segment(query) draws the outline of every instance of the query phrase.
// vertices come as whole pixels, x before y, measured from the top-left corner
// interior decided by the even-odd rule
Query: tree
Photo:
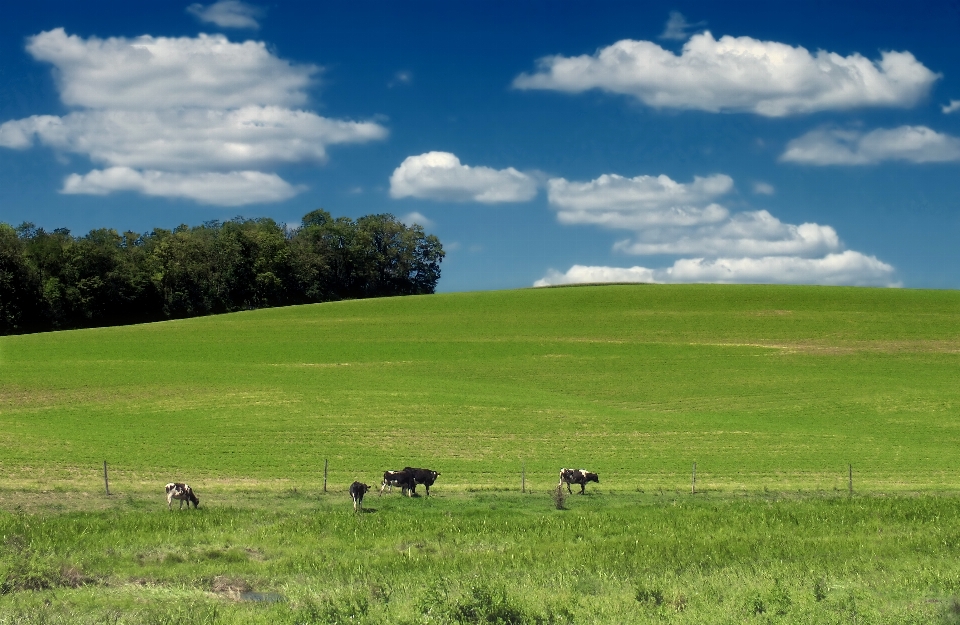
[[[181,225],[171,231],[158,228],[143,235],[103,228],[92,230],[81,238],[62,228],[49,233],[27,222],[16,229],[0,223],[0,333],[131,323],[168,318],[177,318],[296,303],[318,302],[341,299],[431,293],[435,290],[444,253],[438,239],[416,225],[408,227],[388,213],[357,218],[335,217],[319,208],[303,217],[300,228],[291,229],[269,218],[211,221],[195,227]]]
[[[15,229],[6,224],[0,223],[0,334],[28,331],[36,324],[40,307],[40,281],[34,269],[27,261],[25,253],[27,248]]]

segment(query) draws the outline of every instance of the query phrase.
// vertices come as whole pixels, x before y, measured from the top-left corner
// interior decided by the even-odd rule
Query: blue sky
[[[0,31],[0,221],[69,228],[76,235],[101,226],[141,232],[216,219],[266,216],[292,224],[317,206],[348,217],[388,211],[439,236],[447,252],[438,291],[461,291],[600,281],[787,283],[960,288],[960,4],[944,3],[582,2],[111,3],[35,2],[6,7]]]

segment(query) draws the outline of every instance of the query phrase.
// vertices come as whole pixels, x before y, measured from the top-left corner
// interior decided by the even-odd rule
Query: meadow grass
[[[952,622],[956,615],[960,421],[960,292],[807,287],[643,285],[546,289],[365,300],[267,310],[127,327],[0,338],[0,583],[0,622],[55,622],[838,622]],[[430,498],[368,498],[375,512],[354,516],[345,489],[355,479],[377,484],[382,470],[424,465],[442,472]],[[558,511],[550,495],[560,466],[581,466],[600,473],[602,481]],[[202,497],[200,511],[167,513],[161,485],[175,479],[189,481]],[[112,497],[102,496],[102,460],[110,462]],[[692,463],[697,462],[698,495],[689,494]],[[322,493],[323,459],[330,460],[328,493]],[[848,466],[854,466],[854,497],[848,496]],[[244,601],[251,591],[279,601]],[[531,493],[519,494],[522,469]]]
[[[686,494],[595,494],[568,499],[568,510],[556,510],[547,492],[455,494],[413,500],[393,494],[367,501],[368,512],[354,515],[345,497],[303,492],[276,498],[272,507],[214,506],[184,513],[157,510],[154,500],[118,500],[107,510],[46,515],[0,513],[0,533],[4,538],[4,594],[0,604],[0,622],[421,623],[746,623],[953,623],[960,591],[960,499],[939,497],[703,497]]]

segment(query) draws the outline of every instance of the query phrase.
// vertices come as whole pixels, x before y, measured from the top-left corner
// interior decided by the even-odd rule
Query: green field
[[[960,610],[960,520],[960,292],[770,286],[634,285],[452,294],[341,302],[133,326],[0,338],[0,623],[35,618],[40,622],[443,622],[854,622],[949,622]],[[376,484],[383,469],[427,466],[442,473],[429,499],[373,498],[374,513],[354,516],[345,489],[355,479]],[[550,494],[562,465],[597,470],[602,481],[558,511]],[[198,512],[167,513],[161,486],[174,478],[191,483],[203,501]],[[102,461],[109,461],[112,497],[103,496]],[[194,609],[180,613],[162,598],[176,598]],[[247,590],[278,602],[237,600]],[[692,463],[697,462],[698,495],[690,495]],[[328,492],[322,491],[324,459],[329,461]],[[854,497],[847,495],[852,465]]]

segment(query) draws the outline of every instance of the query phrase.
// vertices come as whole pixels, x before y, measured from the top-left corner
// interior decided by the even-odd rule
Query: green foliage
[[[332,217],[320,209],[305,216],[302,227],[291,231],[269,218],[208,222],[196,228],[182,225],[172,231],[161,229],[142,235],[98,228],[79,238],[62,229],[50,233],[26,223],[16,230],[0,223],[0,334],[67,328],[113,325],[339,299],[433,293],[440,276],[439,266],[444,254],[438,239],[417,226],[407,227],[391,215],[371,215],[355,220]]]

